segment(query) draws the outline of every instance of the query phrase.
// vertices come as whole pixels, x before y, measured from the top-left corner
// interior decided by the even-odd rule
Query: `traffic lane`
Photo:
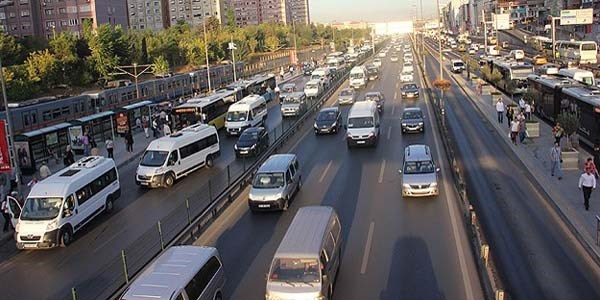
[[[210,169],[204,168],[180,180],[170,189],[140,189],[134,182],[137,160],[119,169],[122,194],[120,199],[115,204],[115,214],[99,216],[76,235],[76,240],[69,247],[47,251],[18,251],[13,243],[4,243],[2,253],[6,256],[0,267],[4,274],[11,274],[10,278],[0,275],[0,280],[20,286],[31,281],[31,269],[35,267],[37,271],[33,279],[40,275],[39,282],[45,282],[36,289],[31,289],[24,287],[25,293],[19,295],[38,298],[68,291],[76,278],[94,277],[96,272],[102,267],[119,259],[119,253],[123,249],[139,248],[133,242],[157,226],[157,221],[163,219],[184,205],[186,198],[194,198],[194,192],[200,187],[205,186],[209,179],[217,175],[222,175],[228,165],[235,161],[233,146],[238,139],[226,137],[222,129],[220,133],[222,154],[215,162],[215,167]],[[282,124],[279,105],[274,101],[269,104],[267,127],[274,128]],[[245,162],[236,161],[231,168],[240,172]],[[294,81],[302,88],[308,77],[299,77]],[[201,203],[193,203],[197,207],[204,206],[208,203],[205,198]],[[287,127],[294,120],[290,119],[282,121]],[[156,248],[158,239],[151,244]],[[68,263],[77,260],[78,264]]]
[[[493,129],[478,117],[478,113],[464,96],[455,89],[447,93],[447,102],[448,122],[453,129],[459,149],[458,154],[465,171],[469,192],[482,222],[492,250],[498,255],[500,271],[506,281],[509,293],[523,299],[545,298],[560,299],[598,299],[600,295],[594,276],[595,270],[586,260],[586,253],[563,225],[556,215],[548,205],[550,199],[546,199],[535,182],[531,182],[528,172],[514,172],[525,168],[512,153],[504,142],[499,140]],[[489,201],[476,201],[483,198]]]

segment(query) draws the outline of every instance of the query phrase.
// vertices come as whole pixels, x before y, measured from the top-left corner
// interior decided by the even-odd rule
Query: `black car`
[[[424,120],[423,113],[421,109],[417,107],[411,108],[405,108],[403,111],[401,120],[402,134],[409,132],[424,132]]]
[[[315,119],[314,128],[316,134],[333,133],[337,133],[341,127],[341,110],[337,107],[332,107],[328,108],[322,108]]]
[[[252,127],[244,130],[241,134],[238,140],[234,146],[236,157],[249,156],[256,156],[269,147],[269,138],[267,130],[263,127]]]
[[[310,65],[306,64],[302,67],[303,73],[303,75],[306,76],[310,76],[312,74],[313,70],[313,69]]]
[[[406,98],[418,98],[419,96],[419,88],[417,84],[413,83],[407,83],[402,85],[401,90],[401,95],[403,99]]]
[[[384,109],[385,98],[383,94],[380,92],[367,92],[365,95],[365,100],[368,101],[375,101],[377,104],[377,108],[380,114],[381,113],[382,113]]]

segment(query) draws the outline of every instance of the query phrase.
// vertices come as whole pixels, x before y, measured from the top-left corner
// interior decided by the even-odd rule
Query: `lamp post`
[[[558,17],[550,16],[551,20],[551,28],[552,46],[552,59],[556,64],[556,33],[555,29],[556,29],[555,25],[555,21],[558,20],[560,20],[560,17]]]
[[[437,6],[438,26],[438,45],[439,59],[440,79],[444,80],[443,79],[443,68],[442,43],[442,39],[441,35],[442,29],[442,20],[440,10],[441,9],[439,0],[437,0]]]
[[[211,77],[210,72],[210,68],[208,52],[208,44],[206,26],[206,21],[208,20],[204,20],[203,25],[203,30],[205,49],[206,64],[207,70],[208,92],[210,93],[212,90]]]
[[[234,82],[238,81],[237,80],[236,71],[236,64],[234,50],[236,50],[237,49],[235,44],[233,41],[233,36],[231,36],[231,41],[228,46],[228,49],[231,50],[232,56],[233,70],[233,74]]]
[[[13,141],[14,134],[13,130],[12,121],[8,104],[8,96],[7,96],[5,79],[3,74],[1,56],[0,58],[0,78],[2,93],[7,125],[8,129],[8,139],[9,155],[12,162],[15,168],[15,180],[17,184],[17,190],[20,196],[21,194],[21,173],[19,163],[14,156],[16,152],[14,148],[14,139]],[[0,2],[0,8],[8,6],[15,4],[13,1],[8,1],[6,2]]]

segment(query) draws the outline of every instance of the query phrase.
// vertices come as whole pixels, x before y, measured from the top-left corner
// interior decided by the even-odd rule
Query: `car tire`
[[[105,205],[105,213],[109,214],[113,211],[114,207],[114,199],[113,201],[112,196],[108,196]]]
[[[66,226],[66,228],[61,229],[59,238],[60,244],[61,247],[65,247],[69,245],[73,240],[73,233],[72,229],[68,226]]]
[[[282,210],[283,211],[287,211],[289,208],[289,198],[286,198],[283,205]]]
[[[171,173],[167,173],[164,180],[164,186],[167,188],[169,188],[173,186],[175,179],[174,175]]]
[[[208,155],[206,159],[205,164],[207,168],[212,168],[214,165],[214,161],[212,155]]]

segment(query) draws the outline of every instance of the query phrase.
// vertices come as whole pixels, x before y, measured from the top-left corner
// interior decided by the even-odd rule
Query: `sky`
[[[326,23],[337,21],[365,21],[369,22],[404,21],[412,20],[415,10],[414,6],[419,7],[421,1],[423,4],[423,12],[426,18],[434,15],[437,6],[436,1],[429,0],[309,0],[309,5],[311,22]],[[449,1],[445,0],[441,0],[442,5]]]

